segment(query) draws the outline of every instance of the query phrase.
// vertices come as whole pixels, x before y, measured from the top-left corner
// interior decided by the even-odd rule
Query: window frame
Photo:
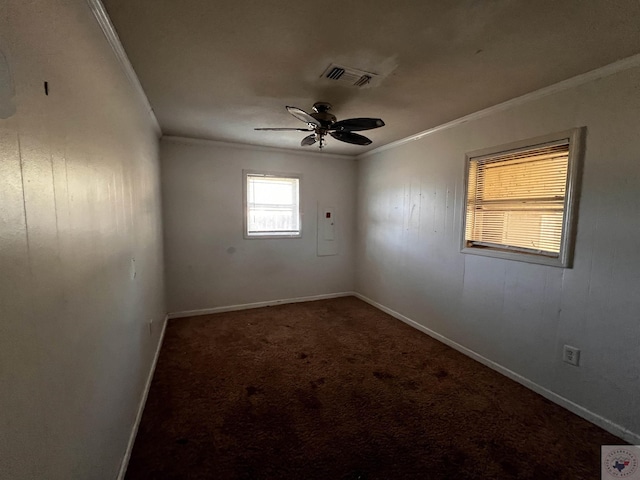
[[[577,221],[577,215],[581,169],[584,146],[585,128],[581,127],[493,147],[473,151],[465,154],[464,175],[464,195],[462,203],[461,253],[477,255],[566,268],[572,267]],[[466,238],[470,164],[472,160],[494,157],[506,154],[542,147],[563,141],[568,140],[569,147],[566,184],[565,192],[560,250],[557,257],[531,252],[516,250],[509,250],[509,245],[504,248],[485,246],[469,246]]]
[[[302,199],[302,174],[289,172],[257,170],[243,169],[242,173],[243,193],[243,237],[250,240],[257,239],[293,239],[302,237],[302,223],[303,218]],[[250,235],[248,229],[249,225],[248,216],[249,212],[248,209],[249,205],[248,198],[248,177],[251,175],[257,175],[296,179],[298,180],[298,212],[299,224],[298,233],[292,234],[259,234]]]

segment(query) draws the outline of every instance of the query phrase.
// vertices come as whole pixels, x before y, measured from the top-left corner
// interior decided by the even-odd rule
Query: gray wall
[[[9,61],[13,77],[15,114],[0,121],[0,476],[4,479],[115,479],[124,455],[164,320],[161,229],[157,136],[144,106],[127,80],[87,4],[82,0],[8,1],[0,8],[0,48]],[[49,82],[49,96],[44,95],[43,81]]]
[[[181,312],[276,300],[352,291],[354,278],[355,188],[355,162],[354,158],[237,146],[204,141],[192,141],[163,137],[161,147],[167,286],[168,312]],[[282,239],[243,239],[243,169],[251,169],[302,174],[301,187],[302,238]],[[333,256],[317,256],[317,210],[319,205],[336,207],[336,239],[339,254]]]
[[[640,68],[635,68],[442,130],[360,159],[358,169],[358,213],[356,288],[358,292],[494,362],[624,428],[640,435],[640,251],[638,247],[640,224]],[[582,126],[587,126],[586,144],[574,268],[564,269],[460,253],[465,152]],[[568,343],[583,350],[579,369],[561,362],[562,345]]]

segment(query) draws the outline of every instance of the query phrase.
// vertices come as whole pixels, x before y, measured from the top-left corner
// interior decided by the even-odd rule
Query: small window
[[[567,132],[467,154],[466,208],[463,232],[462,252],[564,267],[570,267],[571,260],[573,215],[575,211],[577,193],[576,188],[581,129],[575,129]]]
[[[252,172],[244,171],[245,207],[245,238],[301,237],[299,199],[300,181],[300,176],[293,174],[282,174],[259,172]]]

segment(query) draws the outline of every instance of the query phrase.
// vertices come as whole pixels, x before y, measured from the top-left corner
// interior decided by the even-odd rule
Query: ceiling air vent
[[[345,68],[337,67],[333,66],[326,75],[326,79],[327,78],[334,80],[338,80],[342,77],[345,72]]]
[[[357,87],[372,86],[379,75],[373,73],[360,70],[354,68],[331,64],[323,73],[320,77],[341,85],[348,86]]]

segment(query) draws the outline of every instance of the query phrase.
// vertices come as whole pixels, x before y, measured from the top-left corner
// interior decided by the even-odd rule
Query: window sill
[[[245,233],[244,238],[253,240],[254,239],[294,239],[303,237],[301,233],[295,234],[252,234],[250,235]]]
[[[523,262],[550,266],[564,268],[571,268],[567,261],[562,259],[561,257],[553,257],[542,255],[511,251],[503,250],[497,248],[485,247],[463,247],[460,253],[490,257]]]

